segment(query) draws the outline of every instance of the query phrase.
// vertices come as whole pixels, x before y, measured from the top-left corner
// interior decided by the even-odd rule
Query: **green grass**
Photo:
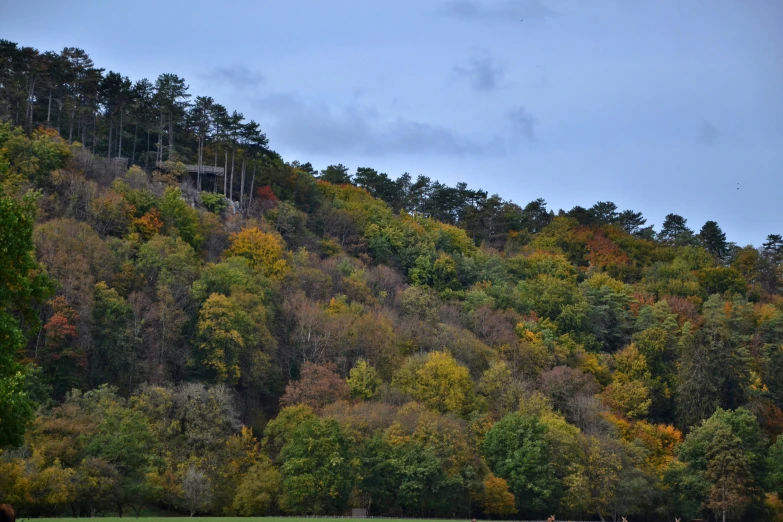
[[[261,520],[265,522],[313,522],[314,518],[282,517],[189,517],[174,516],[170,517],[150,516],[141,515],[139,519],[145,522],[191,522],[195,521],[224,522],[247,522],[250,520]],[[80,518],[46,518],[26,519],[20,518],[19,521],[26,520],[34,520],[37,522],[84,522],[90,519]],[[132,513],[128,516],[120,517],[95,517],[102,522],[131,522],[135,519]],[[346,518],[319,517],[318,520],[330,521],[329,520],[342,521]],[[400,519],[394,518],[395,522],[413,522],[417,519]],[[452,520],[445,520],[442,522],[455,522]],[[428,519],[434,522],[438,522],[437,519]]]

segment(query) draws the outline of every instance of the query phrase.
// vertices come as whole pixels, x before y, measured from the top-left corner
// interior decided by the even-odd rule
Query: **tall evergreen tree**
[[[728,254],[729,248],[726,239],[726,235],[721,229],[715,221],[707,221],[700,230],[698,237],[703,247],[717,258],[722,259]]]

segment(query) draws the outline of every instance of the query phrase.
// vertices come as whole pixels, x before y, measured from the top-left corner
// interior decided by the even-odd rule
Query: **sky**
[[[706,220],[716,220],[732,242],[759,245],[769,233],[783,233],[783,0],[313,0],[118,2],[104,1],[0,0],[0,37],[45,51],[71,46],[86,49],[98,67],[118,71],[134,80],[173,72],[187,79],[192,95],[206,95],[260,123],[274,149],[289,161],[311,162],[317,170],[339,162],[351,168],[372,167],[395,178],[405,172],[452,184],[463,181],[521,205],[542,196],[555,211],[607,200],[642,213],[658,230],[668,212],[683,215],[696,232]]]

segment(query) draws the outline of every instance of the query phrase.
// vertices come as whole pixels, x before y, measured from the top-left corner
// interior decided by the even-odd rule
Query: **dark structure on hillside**
[[[201,189],[209,191],[217,191],[222,182],[218,183],[218,178],[223,178],[226,170],[222,167],[203,165],[199,168],[199,164],[183,164],[179,163],[186,171],[193,186],[197,186],[197,182],[199,175],[199,169],[201,174]],[[157,162],[156,166],[160,169],[166,171],[172,168],[170,162]]]

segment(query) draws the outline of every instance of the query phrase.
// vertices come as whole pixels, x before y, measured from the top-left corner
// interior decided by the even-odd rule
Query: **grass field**
[[[139,522],[249,522],[255,520],[262,522],[313,522],[317,520],[325,522],[336,521],[344,522],[351,517],[312,517],[308,518],[302,517],[194,517],[146,516],[139,516]],[[86,522],[88,518],[23,518],[17,518],[17,522]],[[419,522],[424,519],[430,522],[454,522],[458,520],[468,521],[468,518],[440,519],[430,518],[426,519],[416,518],[395,518],[377,517],[380,520],[387,520],[397,522]],[[117,517],[94,517],[102,522],[134,522],[135,518],[131,513],[131,516]],[[484,519],[479,522],[489,522]],[[541,521],[527,521],[530,522],[545,522]],[[367,517],[368,520],[376,517]]]
[[[139,520],[145,522],[202,522],[206,521],[213,522],[248,522],[252,520],[257,520],[265,522],[313,522],[314,518],[282,517],[169,517],[158,517],[150,516],[146,517],[142,515]],[[19,518],[16,522],[22,522],[26,520],[41,522],[85,522],[86,518]],[[116,517],[95,517],[102,522],[131,522],[136,519],[132,516]],[[339,520],[343,521],[349,517],[317,517],[317,519],[326,522],[333,520]],[[397,522],[411,522],[422,519],[389,518]],[[444,518],[443,522],[451,522],[464,519],[457,519],[445,520]],[[438,519],[425,519],[434,522],[439,522]]]

